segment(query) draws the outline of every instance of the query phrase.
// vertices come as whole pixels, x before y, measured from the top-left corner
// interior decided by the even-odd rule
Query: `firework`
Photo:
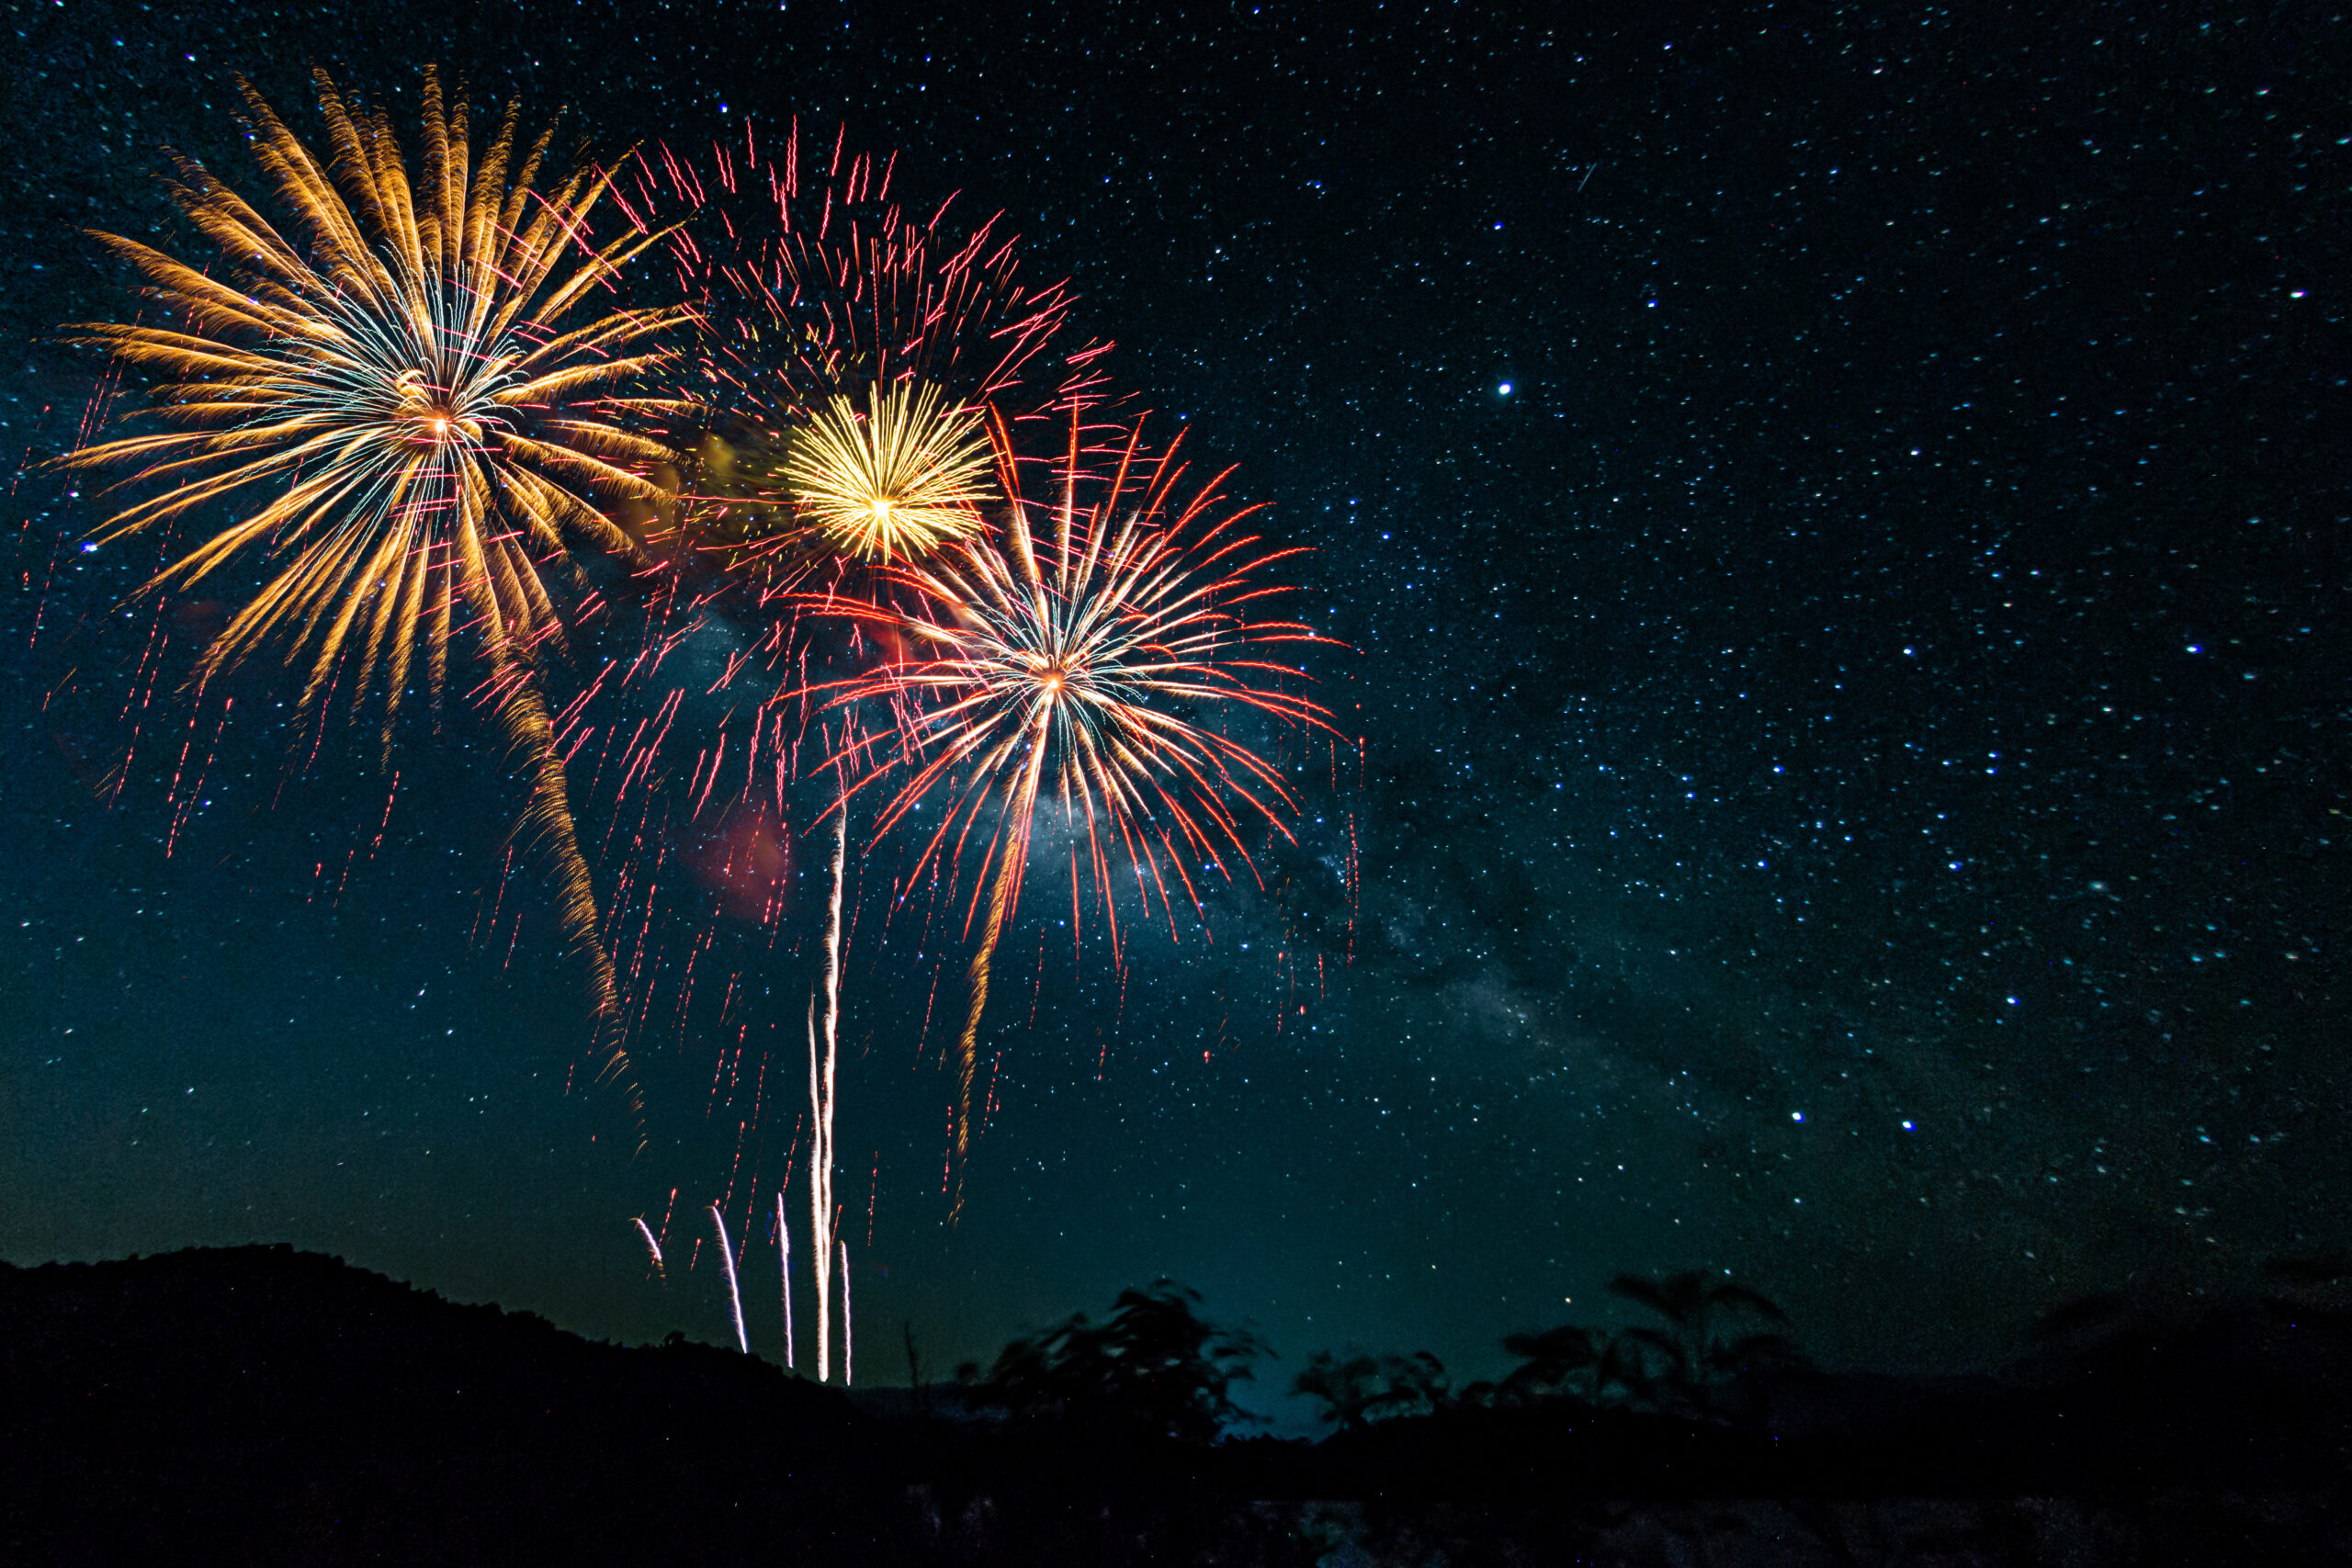
[[[739,1350],[748,1355],[748,1340],[742,1311],[734,1256],[729,1244],[719,1206],[714,1202],[709,1208],[717,1233],[718,1245],[729,1290],[732,1325],[739,1339]]]
[[[662,1255],[657,1238],[641,1215],[632,1221],[646,1245],[657,1277],[666,1279]]]
[[[1016,244],[992,217],[960,233],[951,220],[952,197],[924,218],[910,212],[892,187],[897,160],[851,152],[844,126],[827,150],[804,151],[797,121],[764,145],[748,120],[741,141],[718,143],[699,161],[661,150],[630,166],[628,199],[650,229],[654,212],[684,208],[694,215],[667,245],[681,295],[697,305],[708,326],[703,368],[718,388],[706,405],[743,423],[773,412],[793,417],[832,396],[910,378],[945,388],[951,399],[975,403],[999,399],[1021,384],[1040,351],[1065,322],[1071,302],[1064,284],[1033,287],[1021,279]]]
[[[967,531],[971,491],[987,468],[975,410],[1019,395],[1070,310],[1064,285],[1033,287],[1021,277],[1016,246],[993,217],[967,231],[951,221],[952,199],[921,218],[892,190],[897,161],[848,151],[845,130],[825,150],[804,150],[797,125],[765,143],[748,121],[741,136],[692,161],[662,149],[628,164],[627,201],[649,229],[659,212],[687,210],[664,248],[704,329],[688,382],[695,412],[677,428],[676,445],[691,451],[682,508],[633,508],[634,525],[690,547],[668,553],[681,566],[697,550],[760,563],[753,580],[790,575],[831,560],[891,558]],[[1084,376],[1104,344],[1073,353],[1057,374]]]
[[[849,1254],[844,1241],[839,1245],[839,1264],[842,1275],[843,1333],[842,1373],[844,1387],[852,1386],[853,1379],[854,1346],[854,1318],[852,1309],[851,1279]]]
[[[98,539],[220,522],[150,581],[148,592],[190,590],[242,554],[265,554],[274,573],[205,648],[194,672],[199,685],[275,642],[303,678],[298,717],[343,689],[355,715],[380,686],[386,750],[419,651],[437,705],[459,611],[469,618],[490,671],[483,690],[531,774],[530,799],[518,829],[537,836],[557,870],[566,938],[588,963],[610,1071],[624,1075],[614,987],[541,684],[542,649],[565,640],[541,568],[579,546],[629,554],[635,547],[591,502],[655,494],[640,469],[670,454],[621,423],[665,408],[626,389],[663,357],[652,342],[684,311],[615,311],[582,321],[583,301],[658,236],[633,232],[596,249],[583,236],[608,181],[587,168],[539,184],[554,128],[524,146],[511,106],[475,162],[465,97],[445,103],[436,73],[424,73],[423,158],[413,177],[386,114],[348,106],[323,73],[315,78],[332,153],[322,164],[251,86],[242,87],[256,159],[295,226],[284,235],[227,186],[185,157],[167,188],[179,209],[220,250],[226,281],[120,235],[96,236],[143,276],[162,324],[89,323],[68,329],[74,339],[158,376],[149,412],[173,429],[97,442],[64,459],[72,467],[128,466],[159,488],[100,526]]]
[[[803,514],[843,558],[885,563],[919,556],[943,543],[973,533],[981,524],[977,505],[988,497],[979,483],[989,466],[988,444],[977,412],[942,409],[936,387],[904,383],[868,387],[868,406],[862,418],[847,398],[833,397],[788,450],[782,476]]]
[[[1023,398],[1068,307],[1060,288],[1030,288],[999,222],[967,230],[941,210],[902,211],[885,164],[829,146],[810,153],[794,134],[762,141],[747,127],[731,142],[689,161],[658,149],[616,164],[616,195],[644,234],[691,209],[661,246],[702,327],[674,377],[694,403],[663,426],[683,460],[649,468],[659,493],[620,498],[612,513],[657,567],[604,585],[615,617],[605,645],[628,647],[586,694],[559,716],[557,740],[609,830],[598,853],[617,976],[639,1052],[672,1023],[682,1044],[711,1016],[734,1035],[728,1010],[763,993],[750,976],[775,950],[797,883],[786,871],[809,703],[788,713],[778,694],[866,660],[857,638],[812,639],[787,588],[810,572],[870,587],[875,573],[812,521],[827,470],[810,462],[805,497],[784,475],[787,457],[813,458],[821,420],[837,436],[834,489],[892,503],[894,530],[876,540],[895,563],[922,543],[898,527],[910,515],[931,536],[974,525],[959,496],[989,491],[985,463],[972,471],[973,403],[985,397]],[[868,434],[895,425],[876,464]],[[694,952],[663,951],[690,924]],[[735,1091],[732,1071],[713,1076],[714,1093]],[[713,920],[707,888],[731,920]]]
[[[878,839],[928,800],[941,808],[912,876],[977,848],[978,865],[965,919],[982,922],[969,970],[967,1016],[957,1043],[956,1156],[968,1153],[977,1031],[987,1004],[994,949],[1017,908],[1041,798],[1069,828],[1073,902],[1090,875],[1117,945],[1114,868],[1132,874],[1147,912],[1156,896],[1174,931],[1175,886],[1196,913],[1201,904],[1187,862],[1201,861],[1229,878],[1233,860],[1250,866],[1244,819],[1281,831],[1295,803],[1279,770],[1237,740],[1182,716],[1212,708],[1255,711],[1284,724],[1329,728],[1327,710],[1277,684],[1298,671],[1266,656],[1275,646],[1320,640],[1302,623],[1261,617],[1266,601],[1286,591],[1261,574],[1295,551],[1265,546],[1242,525],[1256,508],[1226,511],[1221,473],[1180,501],[1185,470],[1177,442],[1149,450],[1140,420],[1103,444],[1072,403],[1068,450],[1052,470],[1059,496],[1040,504],[1024,500],[1008,428],[991,426],[1007,506],[1001,539],[976,536],[953,551],[896,569],[894,578],[919,612],[866,604],[858,612],[894,630],[910,651],[832,689],[836,705],[880,699],[898,721],[860,750],[876,761],[855,787],[898,781],[876,822]],[[1036,536],[1032,511],[1049,519],[1050,536]]]

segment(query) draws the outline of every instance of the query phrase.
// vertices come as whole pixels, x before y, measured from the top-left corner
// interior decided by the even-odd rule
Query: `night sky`
[[[253,186],[231,111],[242,71],[307,133],[311,62],[413,114],[425,62],[619,143],[788,121],[899,154],[904,187],[1020,232],[1029,276],[1071,280],[1075,337],[1115,340],[1108,367],[1299,543],[1304,616],[1344,645],[1305,659],[1364,760],[1301,750],[1299,840],[1208,900],[1211,933],[1130,932],[1124,984],[1097,932],[1075,956],[1048,881],[1006,940],[985,1040],[1002,1066],[959,1227],[941,1190],[950,1079],[916,1051],[941,953],[892,930],[868,875],[850,950],[839,1146],[865,1376],[903,1381],[902,1322],[934,1371],[1163,1274],[1273,1343],[1272,1382],[1320,1347],[1435,1350],[1461,1376],[1496,1373],[1508,1330],[1616,1317],[1601,1287],[1621,1269],[1726,1269],[1778,1299],[1823,1360],[1910,1369],[1981,1363],[2067,1296],[2113,1287],[2174,1301],[2348,1242],[2345,1027],[2348,439],[2346,30],[2338,6],[1734,7],[1623,7],[1483,6],[1090,6],[922,22],[868,5],[169,8],[19,0],[0,35],[11,124],[0,162],[0,432],[12,478],[0,661],[0,1255],[18,1263],[278,1240],[605,1337],[729,1337],[703,1204],[772,1202],[800,1100],[781,1090],[747,1145],[694,1022],[643,1038],[650,1149],[583,1072],[585,1008],[536,875],[501,876],[517,788],[481,723],[402,741],[394,805],[363,746],[288,778],[284,732],[232,722],[194,806],[153,770],[97,800],[140,637],[112,614],[153,558],[78,548],[101,507],[37,463],[71,446],[96,367],[50,334],[130,310],[124,278],[79,230],[175,228],[151,179],[167,142]],[[797,1072],[818,898],[803,897],[759,985],[779,1081]],[[753,1348],[777,1355],[774,1245],[757,1226],[744,1261]],[[664,1287],[627,1224],[639,1213],[673,1238]],[[714,904],[729,952],[769,938]],[[187,728],[166,693],[138,723]]]

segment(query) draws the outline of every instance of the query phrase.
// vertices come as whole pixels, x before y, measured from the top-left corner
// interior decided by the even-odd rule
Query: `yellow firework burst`
[[[347,682],[355,703],[382,676],[389,725],[404,692],[412,649],[424,645],[436,693],[444,677],[454,601],[475,615],[494,658],[513,659],[558,628],[538,566],[579,540],[626,551],[630,542],[589,503],[587,494],[651,496],[654,488],[632,468],[670,454],[613,423],[635,403],[609,390],[663,356],[638,351],[678,315],[620,311],[566,329],[561,318],[651,240],[631,233],[558,276],[605,183],[583,168],[544,193],[535,188],[553,129],[517,158],[513,108],[470,172],[465,103],[445,107],[435,75],[426,73],[423,165],[413,185],[386,115],[349,109],[322,73],[317,83],[334,156],[324,167],[254,91],[244,90],[257,159],[299,226],[289,242],[235,193],[186,159],[168,188],[178,206],[221,251],[236,288],[132,239],[96,236],[143,275],[169,325],[85,323],[68,333],[130,365],[162,372],[149,413],[179,429],[101,442],[71,455],[71,466],[131,465],[164,487],[107,522],[101,541],[202,514],[226,521],[153,579],[151,590],[190,587],[252,546],[285,562],[206,650],[199,674],[224,670],[282,633],[289,663],[309,662],[304,703],[318,700],[347,653],[359,655]]]
[[[992,458],[977,411],[944,407],[941,390],[924,383],[901,381],[890,386],[869,386],[863,416],[847,397],[831,397],[794,443],[781,474],[797,507],[840,554],[859,559],[888,562],[921,556],[944,542],[968,536],[980,526],[978,504],[989,497],[983,479]]]
[[[141,274],[160,322],[81,324],[68,335],[158,378],[146,413],[170,428],[98,442],[63,459],[71,467],[128,466],[156,489],[101,526],[102,541],[164,525],[202,535],[147,584],[150,592],[190,588],[248,549],[266,554],[275,570],[202,654],[196,675],[207,680],[272,643],[304,677],[300,710],[330,698],[339,683],[356,708],[381,683],[386,746],[419,650],[437,698],[458,615],[469,621],[491,668],[486,692],[534,780],[524,822],[554,859],[569,939],[591,964],[599,1013],[608,1025],[618,1015],[589,877],[578,849],[538,671],[539,647],[563,636],[542,575],[580,545],[634,553],[590,499],[654,494],[639,469],[672,455],[619,423],[668,406],[626,395],[630,379],[665,356],[651,344],[683,311],[586,312],[578,308],[656,236],[632,231],[597,249],[584,236],[607,177],[583,166],[539,188],[554,128],[519,146],[511,106],[475,161],[463,95],[446,104],[436,73],[425,72],[421,162],[413,178],[387,114],[347,105],[323,73],[315,77],[332,155],[322,164],[249,85],[243,88],[255,159],[294,224],[285,234],[197,163],[175,157],[174,202],[220,254],[220,279],[133,239],[96,236]]]

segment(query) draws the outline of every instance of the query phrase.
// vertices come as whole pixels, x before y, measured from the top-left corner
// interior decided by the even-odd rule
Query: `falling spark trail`
[[[666,1280],[666,1274],[661,1247],[651,1230],[641,1216],[631,1221],[645,1242],[650,1253],[651,1262],[658,1275]]]
[[[976,1064],[977,1032],[989,998],[992,958],[1001,935],[1018,862],[1009,852],[1001,858],[981,939],[967,970],[969,995],[967,1017],[957,1043],[958,1100],[956,1133],[956,1187],[949,1218],[951,1227],[959,1222],[964,1198],[964,1182],[972,1123],[972,1090]],[[1034,773],[1026,780],[1034,795]]]
[[[748,1342],[742,1313],[734,1257],[727,1236],[723,1216],[718,1204],[709,1206],[718,1235],[718,1247],[729,1292],[732,1322],[739,1339],[739,1350],[748,1355]]]
[[[843,1350],[842,1366],[844,1388],[851,1386],[854,1352],[854,1320],[852,1309],[850,1262],[845,1242],[840,1244],[839,1264],[842,1274],[843,1326]]]
[[[784,1190],[780,1186],[777,1196],[777,1218],[780,1249],[780,1268],[785,1349],[787,1370],[795,1369],[795,1337],[790,1280],[790,1245]]]
[[[832,1201],[833,1123],[836,1076],[841,921],[845,865],[847,814],[845,805],[836,811],[832,882],[826,938],[826,1017],[821,1069],[815,1024],[815,998],[811,998],[808,1028],[812,1122],[811,1179],[812,1250],[819,1306],[817,1363],[818,1381],[827,1381],[830,1371],[831,1274],[837,1220]]]

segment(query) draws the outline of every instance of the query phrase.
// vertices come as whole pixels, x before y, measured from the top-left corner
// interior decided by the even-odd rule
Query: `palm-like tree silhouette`
[[[1767,1379],[1804,1368],[1806,1359],[1783,1331],[1788,1318],[1769,1298],[1750,1288],[1692,1270],[1653,1279],[1629,1273],[1617,1276],[1607,1287],[1612,1293],[1647,1308],[1664,1320],[1663,1325],[1628,1328],[1611,1346],[1629,1344],[1642,1367],[1618,1374],[1639,1401],[1693,1416],[1723,1415],[1724,1394],[1731,1387],[1743,1387],[1755,1398]],[[1654,1356],[1660,1365],[1655,1373],[1648,1364]]]
[[[1714,1420],[1759,1414],[1768,1382],[1806,1367],[1806,1359],[1783,1331],[1787,1318],[1769,1298],[1747,1287],[1693,1270],[1656,1279],[1623,1273],[1610,1283],[1611,1292],[1654,1312],[1662,1323],[1634,1326],[1605,1337],[1574,1325],[1510,1335],[1503,1345],[1521,1363],[1497,1385],[1476,1384],[1464,1398],[1521,1404],[1566,1397],[1596,1404],[1616,1403]]]
[[[1589,1331],[1577,1325],[1566,1325],[1545,1331],[1515,1333],[1504,1338],[1505,1350],[1521,1359],[1521,1364],[1505,1378],[1495,1393],[1500,1397],[1513,1403],[1569,1393],[1589,1400],[1598,1397],[1598,1376],[1605,1352]]]
[[[1441,1360],[1427,1350],[1406,1356],[1375,1357],[1359,1352],[1342,1359],[1325,1350],[1317,1353],[1294,1380],[1291,1392],[1316,1399],[1323,1405],[1322,1418],[1344,1430],[1359,1429],[1370,1423],[1391,1417],[1430,1414],[1453,1403],[1450,1381]]]

